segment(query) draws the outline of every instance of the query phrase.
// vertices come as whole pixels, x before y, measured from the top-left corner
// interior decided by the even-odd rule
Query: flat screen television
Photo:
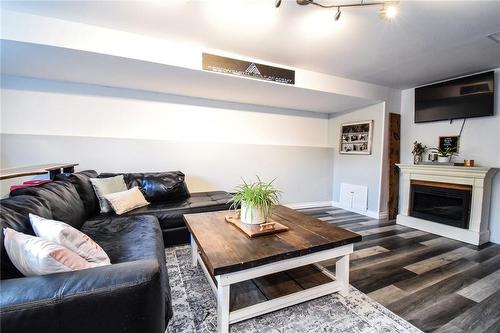
[[[421,87],[415,89],[415,123],[457,119],[476,117],[491,116],[494,114],[494,71],[482,73]]]

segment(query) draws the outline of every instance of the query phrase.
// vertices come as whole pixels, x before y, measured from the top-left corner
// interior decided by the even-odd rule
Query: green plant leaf
[[[273,184],[276,178],[269,182],[264,182],[256,175],[257,181],[253,183],[248,183],[242,179],[243,183],[235,187],[235,193],[231,200],[232,203],[230,208],[235,209],[244,202],[247,208],[247,211],[254,208],[258,209],[265,218],[271,215],[273,205],[278,204],[282,192],[274,187]]]

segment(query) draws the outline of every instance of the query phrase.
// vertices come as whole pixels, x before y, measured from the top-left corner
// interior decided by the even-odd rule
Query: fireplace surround
[[[484,167],[471,167],[428,165],[411,165],[397,164],[401,172],[400,205],[396,223],[403,225],[458,240],[476,245],[481,245],[489,240],[489,213],[491,190],[491,181],[496,169]]]

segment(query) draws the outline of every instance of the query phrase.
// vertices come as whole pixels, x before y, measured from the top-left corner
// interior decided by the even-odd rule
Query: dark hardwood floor
[[[363,236],[363,240],[355,245],[355,252],[351,257],[350,281],[352,285],[425,332],[500,332],[500,245],[489,243],[479,248],[475,246],[395,224],[395,221],[378,220],[336,208],[324,207],[301,210],[303,212],[352,231],[359,233]],[[329,268],[334,271],[334,266]]]

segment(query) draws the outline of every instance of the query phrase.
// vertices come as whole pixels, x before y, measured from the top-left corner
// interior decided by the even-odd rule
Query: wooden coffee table
[[[191,235],[192,257],[193,266],[200,264],[217,298],[218,332],[228,332],[230,324],[336,292],[347,293],[349,284],[349,256],[353,251],[353,243],[361,240],[362,236],[283,206],[277,206],[273,211],[273,219],[289,227],[289,231],[250,239],[233,225],[224,220],[230,211],[223,211],[183,215]],[[337,257],[334,274],[318,263]]]

